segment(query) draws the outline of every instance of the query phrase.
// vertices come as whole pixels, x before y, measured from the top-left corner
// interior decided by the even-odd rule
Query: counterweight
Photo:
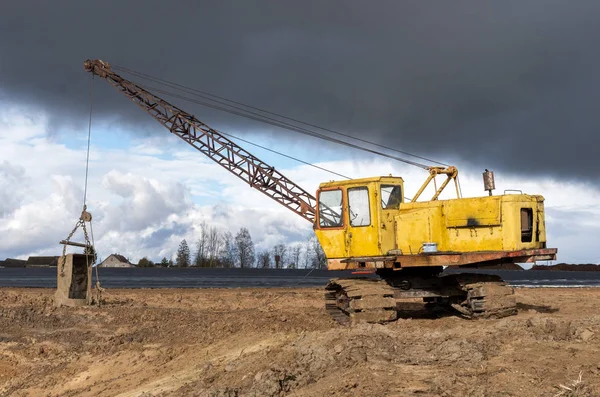
[[[184,111],[128,80],[113,72],[109,64],[100,60],[87,60],[84,64],[85,70],[105,79],[114,87],[129,98],[171,132],[253,187],[312,223],[315,218],[316,198],[276,170],[212,128],[199,120],[194,116]]]

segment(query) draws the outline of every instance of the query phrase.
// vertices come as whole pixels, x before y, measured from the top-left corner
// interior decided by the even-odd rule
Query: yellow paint
[[[315,232],[320,243],[328,259],[329,258],[345,258],[349,257],[349,253],[347,249],[346,238],[347,233],[345,229],[334,230],[330,230],[324,231],[317,229]]]
[[[392,232],[395,230],[395,215],[397,214],[397,210],[391,209],[383,209],[379,211],[379,223],[381,232],[379,233],[380,251],[386,253],[396,248],[395,233]]]
[[[316,228],[315,232],[328,259],[336,259],[352,257],[379,256],[382,251],[386,252],[395,248],[394,229],[394,217],[399,210],[386,210],[382,209],[379,189],[381,184],[388,185],[399,185],[403,191],[403,178],[389,177],[356,179],[351,181],[322,183],[319,190],[337,187],[342,187],[344,197],[343,228]],[[347,189],[354,187],[367,187],[369,192],[369,203],[371,224],[367,226],[351,226],[348,204]]]
[[[420,253],[423,242],[435,242],[438,246],[438,251],[457,252],[492,251],[511,251],[535,248],[546,248],[546,238],[543,197],[538,195],[514,194],[422,202],[402,202],[398,209],[382,209],[379,185],[386,184],[395,184],[403,187],[403,179],[395,177],[378,177],[320,184],[320,189],[341,187],[344,195],[343,227],[335,229],[319,228],[314,229],[330,263],[329,269],[345,268],[340,260],[350,257],[369,257],[389,255],[391,250],[400,250],[405,255]],[[368,187],[371,224],[367,226],[357,227],[350,226],[347,189],[361,186]],[[531,209],[533,228],[531,242],[522,241],[521,226],[521,209]]]

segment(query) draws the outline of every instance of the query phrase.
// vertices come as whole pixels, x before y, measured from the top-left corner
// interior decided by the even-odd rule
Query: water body
[[[108,288],[212,288],[245,287],[324,287],[330,278],[352,276],[350,271],[254,269],[221,269],[187,268],[98,268],[102,287]],[[468,271],[475,273],[497,274],[514,287],[600,287],[600,272],[554,271],[510,271],[477,269]],[[56,288],[57,268],[0,268],[0,287]],[[446,271],[453,274],[457,271]],[[93,283],[96,282],[95,273]]]

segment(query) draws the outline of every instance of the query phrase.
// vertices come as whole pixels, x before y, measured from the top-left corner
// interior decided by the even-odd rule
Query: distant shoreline
[[[600,271],[600,265],[594,264],[572,264],[561,263],[553,265],[535,265],[529,270],[560,271]]]
[[[0,268],[56,268],[57,264],[57,257],[39,257],[33,258],[39,260],[31,260],[32,256],[28,261],[9,258],[0,262]],[[552,265],[534,265],[528,270],[557,271],[578,271],[595,272],[600,271],[600,264],[577,264],[559,263]],[[460,267],[462,269],[497,270],[510,270],[521,271],[526,269],[515,263],[500,264],[485,266],[477,265]],[[173,266],[168,267],[156,266],[142,267],[133,265],[134,266],[107,266],[102,268],[180,268]],[[306,270],[310,271],[312,269],[278,269],[281,270]],[[188,266],[187,268],[206,268],[204,267]],[[215,267],[214,269],[226,269],[222,267]],[[454,269],[459,267],[448,266]],[[262,269],[260,268],[247,268],[250,269]],[[323,271],[328,269],[319,269]]]
[[[494,270],[502,270],[525,271],[533,270],[534,271],[575,271],[596,272],[600,271],[600,265],[596,264],[573,264],[561,263],[553,265],[534,265],[529,269],[525,269],[518,264],[510,263],[505,264],[493,265],[488,266],[458,267],[450,266],[450,268],[463,269]],[[28,268],[33,269],[38,268],[56,268],[56,265],[33,265],[27,266],[24,264],[20,264],[16,266],[4,266],[0,263],[0,268]],[[149,267],[142,267],[132,266],[130,267],[106,267],[102,269],[113,268],[121,268],[134,269],[138,268],[142,269],[157,268],[185,269],[178,267],[163,267],[159,266]],[[312,269],[274,269],[270,268],[266,269],[256,268],[248,268],[246,269],[269,270],[304,270],[309,271]],[[207,268],[192,266],[185,268],[189,269],[209,269]],[[214,269],[226,269],[224,268],[211,268]],[[323,271],[328,269],[319,269]]]
[[[553,265],[533,265],[531,269],[527,269],[527,270],[540,271],[576,271],[595,272],[600,271],[600,265],[594,264],[574,264],[561,263]],[[508,264],[503,264],[487,266],[478,266],[472,267],[473,269],[486,270],[526,270],[518,264],[510,263],[506,263]],[[465,269],[469,267],[465,267]]]

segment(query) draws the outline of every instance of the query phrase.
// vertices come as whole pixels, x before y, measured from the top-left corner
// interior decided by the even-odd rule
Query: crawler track
[[[363,278],[353,278],[351,279],[331,279],[326,288],[325,298],[326,300],[325,307],[327,312],[339,323],[344,324],[353,324],[362,322],[375,323],[383,323],[397,320],[396,302],[393,296],[395,291],[383,280]]]
[[[466,297],[459,303],[452,304],[452,306],[464,316],[468,318],[501,318],[517,314],[516,300],[514,294],[514,289],[497,276],[473,274],[456,276],[459,288],[466,292]]]
[[[352,278],[350,279],[332,279],[325,288],[325,308],[332,318],[341,324],[353,324],[361,322],[374,323],[387,323],[397,319],[396,300],[393,293],[397,288],[390,286],[385,280],[366,278]],[[517,314],[516,301],[513,288],[509,286],[499,276],[479,274],[461,274],[442,276],[445,286],[452,285],[453,293],[449,296],[441,292],[439,297],[429,301],[429,308],[452,312],[456,310],[464,317],[469,319],[500,318]]]

